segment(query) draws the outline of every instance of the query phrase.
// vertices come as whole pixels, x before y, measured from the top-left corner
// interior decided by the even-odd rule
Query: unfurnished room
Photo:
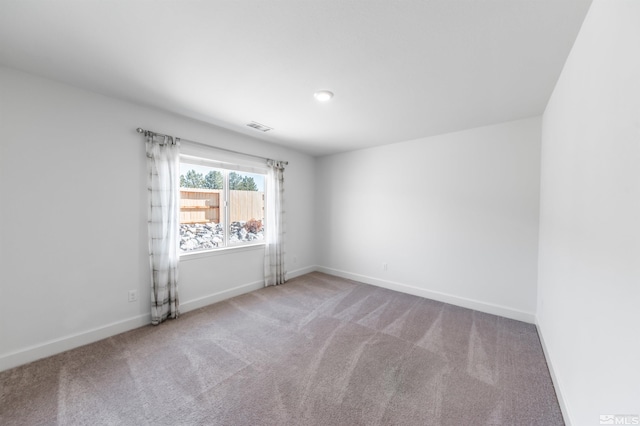
[[[640,0],[239,0],[235,1],[159,0],[0,0],[0,425],[633,425],[640,419]]]

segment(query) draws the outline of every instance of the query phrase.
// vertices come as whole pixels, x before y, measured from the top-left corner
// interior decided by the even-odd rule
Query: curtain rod
[[[167,138],[175,139],[176,142],[183,141],[193,144],[205,147],[242,155],[257,158],[264,160],[273,160],[268,158],[256,155],[241,152],[225,148],[218,147],[191,140],[179,138],[164,134],[154,132],[140,128],[137,128],[136,131],[141,134],[155,136],[159,136]],[[284,165],[288,165],[288,161],[278,161]]]

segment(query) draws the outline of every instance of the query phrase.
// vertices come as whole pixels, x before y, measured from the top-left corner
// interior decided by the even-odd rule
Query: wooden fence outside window
[[[181,188],[180,211],[180,223],[207,223],[212,222],[219,223],[221,217],[222,217],[220,209],[223,208],[223,191],[219,190],[188,188]],[[259,191],[229,190],[230,222],[245,221],[253,219],[264,221],[264,193]]]

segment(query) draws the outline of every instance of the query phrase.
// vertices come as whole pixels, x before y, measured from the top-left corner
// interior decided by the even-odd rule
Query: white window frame
[[[225,225],[224,234],[224,246],[183,252],[179,249],[179,255],[182,261],[188,258],[196,258],[216,254],[222,254],[240,250],[253,249],[263,249],[266,243],[266,229],[263,240],[229,243],[230,212],[229,199],[230,195],[229,176],[230,172],[251,173],[264,175],[264,193],[268,192],[266,164],[242,158],[225,152],[217,152],[214,148],[208,149],[200,147],[189,148],[182,145],[179,164],[188,164],[199,165],[224,170],[223,177],[223,192],[224,209],[220,208],[221,220]],[[263,223],[266,223],[267,210],[265,204]]]

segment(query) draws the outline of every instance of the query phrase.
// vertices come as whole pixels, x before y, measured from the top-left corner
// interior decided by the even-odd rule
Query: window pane
[[[180,174],[181,197],[180,204],[180,252],[187,252],[197,250],[210,249],[224,246],[224,196],[224,171],[206,166],[181,163]]]
[[[229,244],[260,241],[264,239],[264,175],[242,172],[237,172],[233,171],[229,173],[229,213],[230,217],[229,232]]]

